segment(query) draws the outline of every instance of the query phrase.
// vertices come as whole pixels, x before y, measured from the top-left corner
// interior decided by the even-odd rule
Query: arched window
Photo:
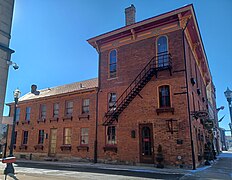
[[[158,67],[163,67],[168,65],[168,41],[166,36],[160,36],[157,41],[157,49],[158,63]]]
[[[159,102],[160,108],[166,107],[170,107],[171,106],[170,99],[170,89],[168,85],[164,85],[164,86],[159,87]]]
[[[112,50],[110,53],[109,68],[109,73],[110,73],[109,77],[112,78],[116,77],[117,65],[117,51],[116,50]]]
[[[151,132],[150,127],[145,126],[145,127],[142,128],[142,154],[146,156],[147,154],[147,156],[152,155],[152,145]]]

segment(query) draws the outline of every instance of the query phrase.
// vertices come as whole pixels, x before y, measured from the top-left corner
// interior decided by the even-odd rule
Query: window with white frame
[[[108,96],[108,106],[109,110],[113,110],[112,111],[116,109],[116,93],[109,93]]]
[[[114,126],[108,126],[107,129],[107,143],[106,141],[107,145],[116,145],[116,127]]]
[[[89,108],[90,100],[88,99],[83,99],[82,106],[82,114],[86,114],[89,113]]]
[[[89,139],[89,128],[81,128],[81,145],[88,145]]]

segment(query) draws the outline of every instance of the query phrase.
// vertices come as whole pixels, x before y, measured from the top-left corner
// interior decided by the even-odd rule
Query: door
[[[166,36],[160,36],[157,41],[157,49],[158,63],[158,67],[164,67],[169,65],[168,60],[168,41]]]
[[[140,162],[143,163],[154,163],[153,145],[153,139],[152,124],[141,124],[139,125],[140,135]]]
[[[56,148],[57,136],[57,129],[51,129],[50,132],[50,141],[49,152],[49,156],[55,156],[56,152]]]

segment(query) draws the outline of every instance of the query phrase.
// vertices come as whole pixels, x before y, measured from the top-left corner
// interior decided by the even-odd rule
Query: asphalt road
[[[133,171],[129,170],[111,169],[104,168],[104,169],[96,167],[92,167],[67,165],[53,164],[55,163],[48,164],[34,163],[26,162],[28,163],[22,162],[17,162],[16,165],[16,172],[21,173],[25,173],[29,174],[31,173],[36,174],[47,175],[51,175],[60,176],[58,175],[69,177],[75,177],[75,173],[77,173],[79,177],[86,177],[86,179],[92,179],[87,177],[89,176],[88,175],[95,177],[97,179],[102,179],[102,177],[115,177],[112,179],[164,179],[168,179],[177,180],[184,176],[183,174],[164,174],[152,172],[145,172],[137,170],[138,171],[134,170]]]

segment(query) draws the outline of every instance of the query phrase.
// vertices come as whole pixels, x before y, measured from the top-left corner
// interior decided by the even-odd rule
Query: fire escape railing
[[[107,113],[105,115],[105,120],[103,124],[103,125],[107,126],[112,124],[115,120],[118,121],[118,117],[121,113],[130,103],[139,93],[143,88],[151,79],[155,74],[157,78],[157,72],[160,71],[168,69],[171,75],[172,63],[172,58],[170,53],[164,52],[152,58],[140,72],[132,82],[127,88],[121,95],[114,104],[111,109],[109,109]]]

